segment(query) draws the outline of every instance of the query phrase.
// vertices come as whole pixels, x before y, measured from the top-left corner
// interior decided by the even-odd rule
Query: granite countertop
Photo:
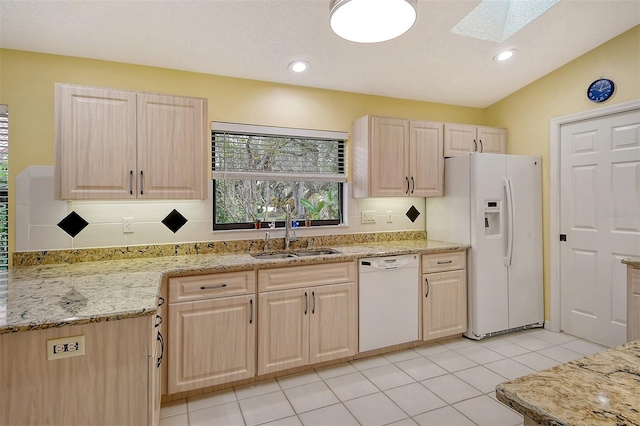
[[[632,258],[626,258],[621,261],[623,263],[631,266],[635,268],[640,268],[640,258],[634,257],[630,257]]]
[[[568,425],[640,425],[640,340],[596,354],[498,385],[496,389],[497,399],[538,423],[551,426]]]
[[[246,270],[353,260],[364,257],[418,253],[422,254],[466,250],[467,245],[426,240],[405,240],[380,243],[371,243],[332,247],[340,252],[335,254],[283,259],[263,260],[255,259],[248,252],[181,256],[59,264],[10,269],[6,280],[0,279],[0,334],[7,333],[152,315],[157,311],[157,301],[163,277]]]

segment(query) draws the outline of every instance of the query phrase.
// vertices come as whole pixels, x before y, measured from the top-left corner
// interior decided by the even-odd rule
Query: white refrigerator
[[[468,330],[464,335],[475,340],[520,329],[544,326],[542,243],[541,157],[498,154],[473,153],[466,156],[445,159],[445,197],[427,199],[427,235],[430,240],[439,240],[469,244],[467,269],[468,279]]]

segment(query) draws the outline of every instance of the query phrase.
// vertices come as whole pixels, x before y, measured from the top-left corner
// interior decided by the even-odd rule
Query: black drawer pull
[[[202,290],[215,289],[219,288],[223,288],[227,287],[227,284],[220,284],[222,285],[205,286],[201,286],[200,289]]]
[[[437,264],[448,264],[452,263],[452,260],[447,260],[449,261],[438,261]]]

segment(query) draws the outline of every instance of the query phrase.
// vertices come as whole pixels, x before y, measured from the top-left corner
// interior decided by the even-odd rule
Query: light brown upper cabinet
[[[62,84],[56,84],[56,156],[55,169],[57,198],[65,199],[205,199],[206,181],[207,103],[207,99],[142,93]]]
[[[444,157],[452,157],[466,155],[472,152],[485,153],[506,153],[507,135],[506,129],[500,128],[486,127],[462,124],[444,123]]]
[[[370,116],[366,116],[354,121],[352,134],[353,152],[353,194],[355,198],[369,197],[406,196],[429,197],[443,195],[444,164],[443,145],[443,124],[439,123]]]

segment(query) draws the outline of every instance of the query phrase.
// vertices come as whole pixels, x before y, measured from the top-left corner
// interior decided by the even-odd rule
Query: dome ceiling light
[[[309,63],[305,61],[301,60],[299,60],[291,63],[290,63],[288,67],[291,72],[297,73],[301,73],[305,71],[309,68]]]
[[[494,61],[498,62],[502,62],[507,60],[514,56],[517,51],[514,49],[510,49],[501,52],[494,56]]]
[[[347,40],[360,43],[376,43],[393,39],[407,32],[414,24],[417,14],[417,0],[330,0],[330,22],[332,30],[339,36]]]

